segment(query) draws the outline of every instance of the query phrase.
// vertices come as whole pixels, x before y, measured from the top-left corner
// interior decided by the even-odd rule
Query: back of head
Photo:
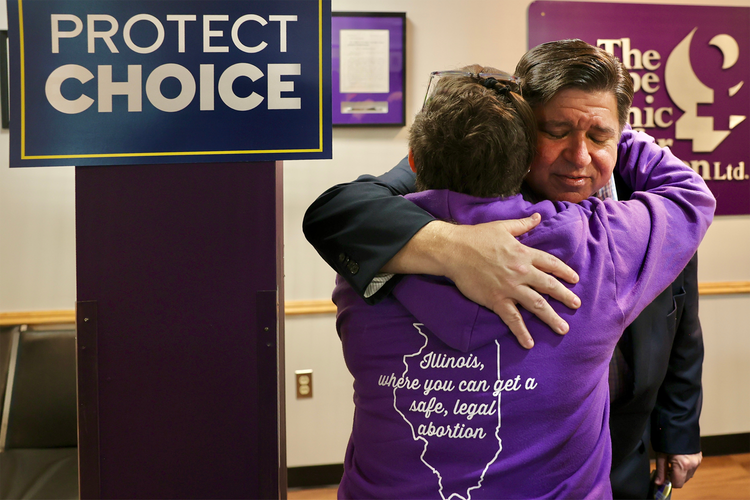
[[[515,74],[523,80],[523,96],[531,106],[535,108],[546,104],[560,91],[566,88],[576,88],[587,91],[608,91],[614,94],[617,101],[619,126],[621,130],[627,122],[634,91],[632,78],[622,63],[613,55],[599,48],[577,39],[571,39],[543,43],[529,50],[518,63]]]
[[[465,74],[453,74],[440,77],[434,93],[417,116],[410,130],[409,145],[413,155],[417,177],[417,190],[444,189],[479,197],[503,197],[517,194],[535,152],[536,124],[532,110],[519,94],[514,92],[501,82],[477,76],[481,73],[499,73],[495,70],[476,65],[461,69]]]

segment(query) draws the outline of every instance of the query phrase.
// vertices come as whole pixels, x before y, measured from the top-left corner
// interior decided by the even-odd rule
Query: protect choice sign
[[[646,131],[704,177],[717,199],[717,215],[750,214],[750,60],[750,8],[647,4],[538,1],[529,6],[529,48],[546,41],[568,38],[579,38],[613,53],[623,62],[633,76],[636,90],[630,120],[632,127]]]
[[[104,165],[145,163],[177,163],[331,158],[330,74],[330,0],[8,0],[11,67],[11,166],[76,165]]]

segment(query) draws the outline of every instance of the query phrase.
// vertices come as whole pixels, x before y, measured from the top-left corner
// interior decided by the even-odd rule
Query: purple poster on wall
[[[529,48],[550,40],[580,38],[618,56],[633,76],[636,90],[630,117],[631,125],[652,135],[661,145],[669,146],[676,155],[702,175],[717,199],[717,215],[750,214],[750,60],[750,8],[618,3],[536,1],[529,6]]]
[[[332,124],[339,126],[403,126],[405,122],[405,103],[404,99],[405,75],[406,14],[387,12],[333,12],[331,21],[332,46]]]

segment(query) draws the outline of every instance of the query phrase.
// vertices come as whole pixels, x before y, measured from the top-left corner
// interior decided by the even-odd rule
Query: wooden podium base
[[[286,498],[283,392],[283,297],[282,162],[76,167],[77,294],[80,498]]]

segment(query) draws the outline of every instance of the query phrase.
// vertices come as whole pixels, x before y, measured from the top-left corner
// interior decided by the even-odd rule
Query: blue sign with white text
[[[254,161],[331,158],[330,0],[8,0],[11,73],[11,167],[58,165],[98,165]]]

